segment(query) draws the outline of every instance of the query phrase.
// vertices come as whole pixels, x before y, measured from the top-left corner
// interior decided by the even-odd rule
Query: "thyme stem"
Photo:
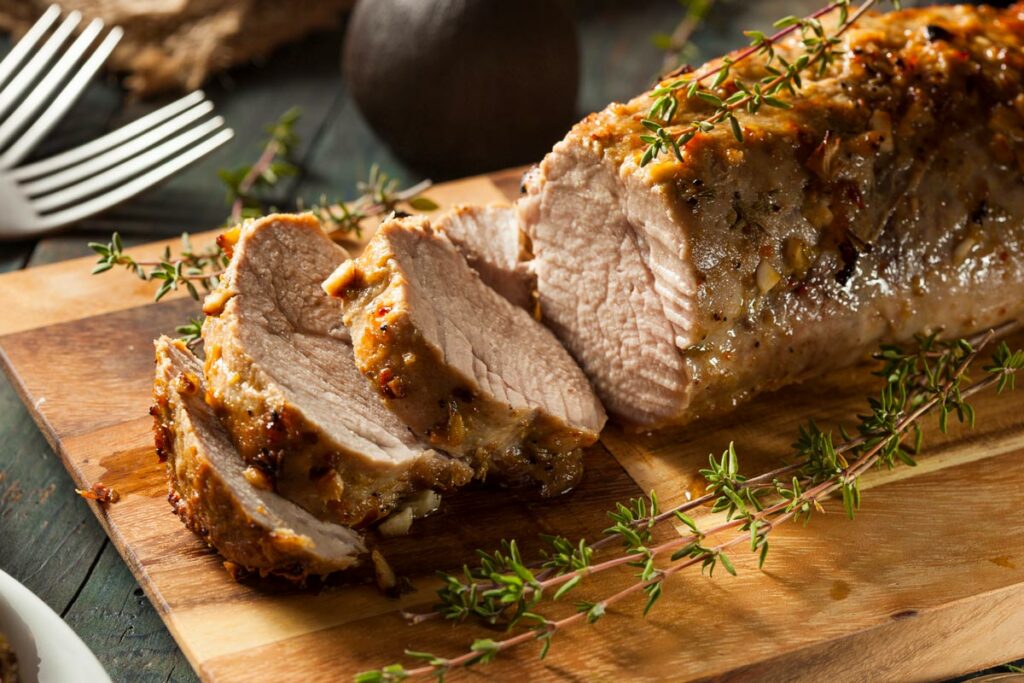
[[[341,202],[328,203],[325,198],[309,209],[318,217],[328,234],[335,238],[349,234],[361,235],[361,222],[367,218],[393,212],[407,214],[399,207],[406,205],[412,209],[422,211],[432,211],[438,208],[438,204],[421,195],[432,186],[431,180],[424,180],[400,191],[396,181],[380,170],[377,165],[372,165],[367,181],[358,183],[357,187],[361,194],[357,199],[349,203]]]
[[[726,57],[717,65],[697,75],[683,77],[671,83],[657,87],[652,92],[654,100],[642,124],[649,132],[639,137],[647,146],[639,162],[639,166],[646,166],[663,152],[670,151],[679,161],[683,160],[682,147],[699,134],[710,132],[720,123],[728,121],[737,140],[743,142],[742,127],[734,113],[743,108],[751,114],[757,113],[763,105],[786,109],[793,106],[776,97],[784,91],[794,94],[802,85],[800,73],[817,65],[821,74],[835,55],[840,37],[872,7],[878,0],[867,0],[848,16],[850,0],[837,0],[803,18],[789,17],[775,24],[781,28],[770,36],[757,32],[747,32],[753,39],[751,45],[741,51],[734,57]],[[732,66],[756,54],[766,54],[765,68],[769,75],[750,86],[735,78],[731,80],[737,91],[724,100],[713,91],[727,82]],[[677,133],[667,132],[679,107],[678,94],[683,89],[688,99],[694,97],[714,105],[716,109],[712,115],[694,121]],[[776,54],[774,48],[776,43],[798,30],[803,32],[806,52],[791,63]],[[829,36],[818,19],[836,10],[841,12],[838,28]],[[699,86],[714,75],[711,90],[701,90]],[[771,65],[777,60],[785,68],[779,69]]]
[[[940,427],[945,431],[946,414],[954,412],[973,425],[974,411],[966,399],[985,390],[1012,388],[1016,372],[1024,368],[1024,351],[1011,351],[1004,341],[997,349],[985,378],[965,387],[966,371],[995,338],[1017,327],[1013,322],[967,339],[941,343],[933,336],[918,338],[918,351],[909,353],[885,346],[876,357],[886,363],[880,375],[887,381],[879,399],[870,400],[871,414],[861,416],[860,435],[833,446],[829,435],[812,426],[801,430],[801,439],[793,446],[808,455],[803,460],[748,479],[740,476],[732,445],[719,462],[712,457],[710,469],[701,471],[709,481],[709,494],[660,513],[653,492],[649,499],[649,510],[643,499],[634,500],[635,511],[622,505],[611,516],[617,522],[600,541],[575,547],[557,536],[551,541],[559,556],[546,564],[547,570],[535,576],[522,561],[514,541],[504,545],[505,552],[481,553],[481,572],[466,571],[467,583],[446,575],[446,587],[439,592],[447,611],[415,616],[415,623],[439,614],[458,620],[474,614],[492,623],[507,618],[510,628],[523,619],[538,624],[500,640],[476,640],[469,651],[451,659],[420,652],[406,653],[427,663],[411,669],[396,665],[358,675],[356,681],[399,681],[411,676],[434,675],[441,678],[451,669],[490,661],[502,651],[533,640],[541,641],[543,657],[555,633],[585,619],[589,624],[601,618],[609,606],[640,592],[648,596],[645,615],[661,594],[664,579],[698,563],[712,572],[719,563],[731,574],[736,573],[726,551],[750,539],[751,550],[760,550],[760,564],[764,562],[770,533],[784,522],[808,516],[830,497],[840,492],[849,516],[860,504],[859,478],[875,465],[895,466],[899,461],[915,464],[904,449],[907,436],[916,435],[915,454],[920,449],[920,420],[928,413],[940,409]],[[638,580],[598,602],[581,602],[575,614],[553,621],[531,610],[544,600],[556,601],[587,577],[626,565],[639,568]],[[650,527],[675,516],[693,532],[649,547]],[[682,512],[700,501],[714,503],[713,511],[726,511],[726,520],[702,529]],[[593,564],[591,554],[609,538],[624,541],[626,550],[618,555]],[[715,545],[705,545],[703,540],[741,530]],[[763,492],[773,492],[775,500],[768,505],[760,498]],[[795,473],[791,486],[781,482],[779,477]],[[858,454],[851,463],[842,458],[842,452]],[[669,563],[655,563],[671,551]],[[476,576],[487,576],[490,582],[477,581]]]
[[[266,144],[260,156],[238,184],[238,196],[233,200],[230,216],[230,222],[239,222],[242,218],[242,211],[244,207],[244,198],[252,189],[257,180],[269,169],[278,155],[282,153],[282,147],[277,139],[271,138]]]

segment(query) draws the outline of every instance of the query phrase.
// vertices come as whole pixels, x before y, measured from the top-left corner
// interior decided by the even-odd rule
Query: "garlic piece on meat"
[[[409,503],[415,518],[423,518],[433,513],[440,507],[441,499],[441,495],[432,490],[425,490],[416,495]]]
[[[441,496],[433,490],[425,490],[413,497],[403,509],[390,515],[387,519],[379,524],[378,529],[383,536],[390,537],[407,535],[414,520],[425,517],[436,511],[440,507]]]
[[[786,239],[783,249],[783,254],[786,264],[791,271],[799,277],[803,277],[806,273],[809,267],[810,263],[807,246],[799,237],[791,237]]]
[[[756,283],[758,288],[762,294],[767,293],[777,285],[781,278],[780,274],[776,270],[767,260],[762,260],[757,267],[756,272]]]
[[[837,158],[841,142],[840,138],[831,131],[827,131],[822,141],[807,160],[807,167],[820,179],[829,183],[839,169],[840,164]]]
[[[337,471],[330,469],[316,481],[316,487],[319,495],[325,500],[333,500],[338,501],[342,500],[345,488],[345,483],[341,476]]]
[[[397,585],[397,579],[395,573],[389,565],[384,557],[378,550],[374,549],[371,553],[371,558],[375,572],[377,585],[383,591],[389,591],[394,589]]]
[[[262,470],[249,466],[243,471],[243,475],[248,482],[255,488],[268,491],[273,490],[273,484],[268,476]]]
[[[227,302],[233,297],[235,293],[225,288],[219,289],[212,292],[205,297],[202,308],[204,314],[208,316],[217,316],[222,313]]]
[[[237,243],[241,234],[241,226],[237,225],[216,236],[216,245],[221,248],[229,258],[233,256],[233,248]]]
[[[805,219],[815,228],[820,230],[830,225],[834,219],[834,215],[826,198],[820,197],[805,202],[802,213]]]
[[[968,235],[956,245],[953,251],[953,264],[959,266],[965,261],[977,244],[977,241],[974,236]]]
[[[413,519],[413,510],[411,506],[406,506],[400,511],[392,514],[385,520],[379,524],[378,529],[381,534],[385,537],[405,536],[409,533]]]
[[[360,273],[354,261],[348,260],[337,268],[322,284],[323,291],[330,296],[341,298],[349,286],[354,284],[359,281]]]

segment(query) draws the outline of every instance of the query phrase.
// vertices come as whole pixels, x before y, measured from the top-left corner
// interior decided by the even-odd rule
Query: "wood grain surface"
[[[587,456],[588,472],[578,490],[555,500],[541,500],[525,492],[476,487],[447,499],[443,513],[415,526],[412,536],[390,540],[384,549],[396,571],[410,577],[418,590],[399,599],[386,598],[366,584],[332,585],[317,592],[231,581],[216,555],[185,530],[169,509],[162,472],[153,452],[149,416],[153,337],[170,330],[197,308],[189,298],[151,304],[152,285],[129,289],[96,286],[86,258],[0,276],[0,300],[11,301],[27,290],[51,304],[20,309],[15,323],[5,316],[0,355],[14,386],[79,486],[102,481],[121,492],[121,502],[92,509],[200,676],[207,681],[246,681],[254,675],[273,680],[332,681],[399,659],[405,647],[456,654],[483,630],[440,623],[406,627],[397,610],[430,605],[435,569],[455,569],[479,547],[493,549],[502,538],[534,539],[542,532],[594,537],[606,524],[605,513],[615,502],[654,488],[667,504],[696,494],[696,469],[734,437],[749,471],[772,465],[785,450],[797,423],[810,415],[829,425],[851,414],[870,390],[870,376],[862,370],[844,371],[801,389],[763,397],[729,416],[675,432],[638,435],[613,430]],[[684,574],[672,581],[661,604],[644,620],[637,605],[625,605],[596,625],[560,636],[543,663],[529,646],[485,670],[501,679],[638,680],[671,674],[674,680],[864,680],[933,680],[1024,656],[1024,514],[1019,483],[1024,477],[1024,395],[978,398],[979,428],[943,436],[928,430],[922,466],[868,475],[863,511],[853,523],[840,513],[824,515],[806,528],[790,524],[776,531],[770,563],[759,572],[752,557],[736,555],[739,577]],[[518,170],[439,186],[430,196],[443,202],[487,202],[515,196]],[[596,597],[629,578],[623,573],[597,576],[580,595]]]

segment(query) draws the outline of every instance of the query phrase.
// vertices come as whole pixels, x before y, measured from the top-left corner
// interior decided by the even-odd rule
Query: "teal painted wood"
[[[215,175],[218,168],[250,162],[259,152],[263,126],[293,104],[305,111],[297,130],[303,141],[296,154],[305,172],[283,184],[278,205],[289,209],[297,198],[352,198],[356,181],[364,177],[373,162],[410,184],[423,176],[403,165],[371,131],[345,93],[339,71],[341,32],[336,30],[282,49],[270,61],[219,75],[206,89],[237,134],[235,141],[172,181],[103,216],[90,219],[68,233],[38,241],[0,244],[0,272],[89,254],[86,241],[108,239],[111,230],[120,230],[130,244],[221,224],[228,209]],[[115,681],[194,681],[198,679],[83,500],[74,494],[72,481],[26,411],[8,380],[0,375],[0,568],[23,582],[68,621],[99,658]],[[671,27],[681,12],[673,0],[639,3],[629,0],[597,0],[573,5],[581,23],[582,79],[578,109],[581,115],[602,107],[609,101],[627,99],[647,85],[659,68],[661,57],[648,41],[653,32]],[[93,84],[68,121],[53,133],[40,155],[84,141],[159,106],[160,102],[126,103],[112,78]],[[699,55],[717,54],[738,44],[740,28],[766,28],[774,18],[819,4],[805,0],[764,0],[756,4],[735,0],[706,23],[695,39]]]
[[[88,580],[83,583],[77,598],[62,614],[65,620],[101,660],[114,681],[158,681],[170,683],[185,683],[198,680],[196,675],[118,553],[105,539]]]

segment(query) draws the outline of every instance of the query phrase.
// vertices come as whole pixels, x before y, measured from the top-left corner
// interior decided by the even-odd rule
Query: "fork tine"
[[[53,92],[57,89],[101,31],[104,23],[97,18],[89,24],[40,81],[0,126],[0,148],[5,147],[36,113],[42,107],[48,102]],[[30,150],[35,141],[33,141],[22,154]]]
[[[40,213],[56,209],[110,188],[126,181],[158,163],[165,160],[198,141],[223,125],[224,121],[221,117],[215,117],[193,129],[179,135],[109,170],[91,177],[77,184],[30,201],[34,209]]]
[[[155,184],[162,181],[211,152],[232,138],[234,132],[230,129],[223,129],[216,134],[163,164],[107,193],[59,212],[41,217],[40,226],[44,229],[51,229],[77,221],[111,207],[124,201]]]
[[[42,176],[73,165],[97,155],[126,142],[138,135],[184,111],[205,99],[205,92],[198,90],[113,131],[101,137],[51,157],[10,170],[10,175],[19,180],[25,180]]]
[[[81,14],[75,10],[69,14],[46,42],[0,93],[0,115],[6,114],[13,104],[19,100],[27,87],[36,80],[39,74],[49,63],[57,51],[81,21]]]
[[[35,45],[60,15],[60,8],[56,5],[51,5],[38,20],[13,47],[0,64],[0,84],[4,83],[27,56]]]
[[[212,102],[204,101],[172,119],[121,145],[114,147],[106,152],[52,175],[48,175],[20,185],[20,189],[26,196],[34,197],[74,183],[107,169],[122,161],[129,159],[211,112],[214,108]]]
[[[123,35],[123,31],[115,26],[59,93],[51,104],[0,158],[0,169],[6,169],[16,164],[30,152],[44,135],[53,127],[77,100],[95,74],[103,65]],[[64,74],[58,74],[61,67],[60,62],[21,106],[0,127],[0,149],[9,140],[4,130],[10,125],[11,134],[23,125],[36,107],[29,107],[29,101],[42,91],[38,104],[63,80]],[[97,34],[103,23],[96,19],[82,34],[76,44],[86,38],[88,32],[98,21]],[[76,63],[80,55],[76,55],[68,63],[68,70]],[[92,35],[85,44],[83,51],[96,36]],[[65,56],[71,56],[75,46]]]

